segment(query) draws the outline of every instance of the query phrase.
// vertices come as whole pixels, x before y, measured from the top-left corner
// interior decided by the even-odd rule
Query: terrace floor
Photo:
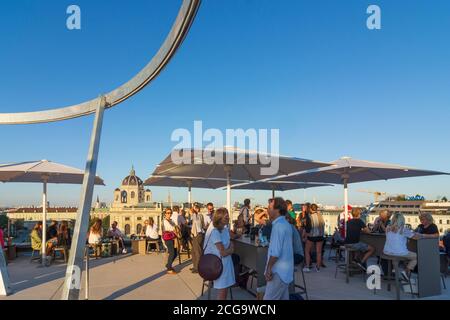
[[[152,254],[145,255],[134,255],[128,254],[115,257],[90,260],[90,282],[89,299],[96,300],[113,300],[117,299],[132,300],[148,300],[155,299],[186,300],[207,299],[206,294],[201,296],[202,279],[196,274],[192,274],[189,270],[191,261],[184,261],[178,266],[178,259],[174,264],[178,275],[167,275],[164,269],[165,254]],[[37,262],[29,263],[29,256],[23,255],[9,263],[8,267],[13,294],[7,297],[0,297],[0,300],[18,300],[23,299],[60,300],[66,265],[58,260],[49,267],[41,268]],[[310,300],[327,300],[331,299],[348,300],[371,300],[378,299],[382,300],[395,298],[395,290],[387,291],[386,284],[382,282],[382,288],[375,293],[367,288],[361,274],[350,278],[349,284],[345,284],[345,275],[339,271],[337,278],[334,278],[335,266],[334,261],[325,261],[328,268],[322,268],[320,273],[315,272],[305,273],[307,287]],[[241,288],[233,288],[233,295],[235,300],[252,300],[256,298]],[[446,277],[447,290],[442,289],[441,296],[430,297],[425,299],[439,299],[450,300],[450,277]],[[84,299],[85,295],[83,277],[80,299]],[[411,295],[402,292],[401,299],[411,299]],[[299,271],[297,277],[299,281],[301,277]],[[216,293],[212,292],[212,298]]]

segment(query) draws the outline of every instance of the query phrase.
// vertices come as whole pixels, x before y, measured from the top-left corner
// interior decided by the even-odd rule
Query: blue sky
[[[450,2],[443,0],[429,1],[335,1],[205,0],[190,33],[172,62],[155,81],[138,95],[106,113],[97,173],[105,179],[107,186],[96,188],[95,195],[108,202],[112,200],[112,192],[134,164],[138,175],[144,180],[175,144],[169,140],[173,130],[179,128],[193,129],[193,120],[202,120],[205,128],[280,128],[281,154],[328,161],[347,155],[356,158],[395,163],[433,170],[449,171],[450,105]],[[2,0],[0,4],[0,83],[1,87],[0,112],[19,112],[69,105],[95,97],[124,83],[144,66],[162,43],[177,13],[181,0],[90,1],[86,0]],[[84,168],[93,117],[86,117],[52,124],[0,127],[0,163],[44,159]],[[356,190],[369,189],[391,193],[420,194],[431,199],[445,195],[449,197],[449,177],[441,176],[351,185],[350,203],[368,203],[374,197]],[[0,206],[39,204],[41,186],[29,184],[1,184],[0,189]],[[282,195],[295,201],[312,200],[327,204],[342,204],[342,187],[287,192]],[[78,205],[79,186],[49,186],[49,199],[52,205]],[[82,9],[82,31],[66,30],[66,7],[77,3]],[[382,12],[382,29],[373,31],[366,29],[366,9],[370,3],[380,5]],[[194,190],[194,200],[203,201],[212,200],[219,205],[225,202],[225,191]],[[238,191],[233,193],[233,201],[249,196],[262,203],[269,196],[269,192]],[[168,188],[152,188],[157,200],[167,199]],[[186,200],[186,190],[171,189],[174,200]]]

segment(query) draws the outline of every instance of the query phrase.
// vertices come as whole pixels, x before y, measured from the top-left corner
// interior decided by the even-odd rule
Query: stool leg
[[[441,277],[443,285],[444,290],[448,289],[446,287],[445,278],[443,274],[441,274]]]
[[[303,281],[304,288],[306,299],[307,300],[309,300],[309,297],[308,296],[306,283],[304,275],[303,268],[301,268],[302,279]]]
[[[204,293],[205,280],[203,280],[201,294],[202,297]]]
[[[209,281],[208,284],[208,300],[211,300],[212,282],[213,281]]]
[[[399,265],[397,260],[394,261],[395,273],[395,277],[396,295],[396,299],[399,300],[400,300],[400,290],[399,273]]]
[[[233,299],[232,287],[229,288],[230,294],[230,300],[234,300]]]
[[[387,260],[388,266],[388,276],[387,274],[388,280],[388,291],[392,290],[391,289],[392,273],[392,264],[390,260]]]

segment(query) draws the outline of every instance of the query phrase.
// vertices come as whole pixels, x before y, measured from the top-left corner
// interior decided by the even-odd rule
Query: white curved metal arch
[[[186,36],[198,10],[201,0],[183,0],[180,10],[170,32],[157,53],[147,65],[136,75],[130,80],[121,86],[110,92],[104,95],[107,103],[107,109],[120,103],[129,98],[141,90],[153,80],[170,61]],[[89,101],[75,105],[48,110],[31,112],[11,113],[0,113],[0,125],[17,124],[27,124],[52,122],[70,119],[95,113],[99,102],[98,97]]]

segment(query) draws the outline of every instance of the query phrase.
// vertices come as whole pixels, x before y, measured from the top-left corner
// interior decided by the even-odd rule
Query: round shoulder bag
[[[223,271],[223,266],[222,259],[217,256],[213,254],[203,254],[200,258],[198,269],[199,274],[204,280],[211,281],[217,280],[221,275]],[[205,247],[206,248],[211,235],[210,235],[206,244]]]

